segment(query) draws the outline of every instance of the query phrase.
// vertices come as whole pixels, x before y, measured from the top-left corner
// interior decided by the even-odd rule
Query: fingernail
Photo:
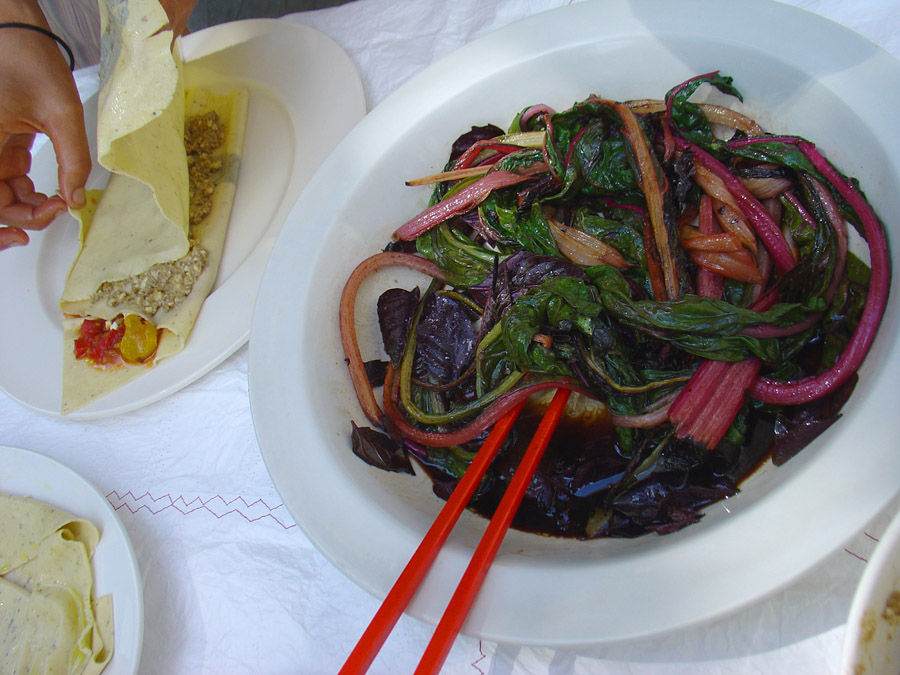
[[[85,188],[77,188],[72,192],[71,197],[72,207],[79,208],[85,205],[86,197]]]

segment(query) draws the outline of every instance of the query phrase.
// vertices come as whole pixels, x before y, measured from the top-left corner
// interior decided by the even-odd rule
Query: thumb
[[[47,120],[45,132],[50,139],[55,151],[58,167],[58,177],[61,195],[69,207],[79,208],[85,204],[84,188],[91,169],[91,157],[84,124],[83,111],[79,106],[78,111],[71,111],[67,114],[54,116]]]

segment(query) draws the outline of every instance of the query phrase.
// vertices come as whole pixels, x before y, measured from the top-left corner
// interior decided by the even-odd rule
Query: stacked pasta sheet
[[[101,672],[111,658],[113,647],[113,610],[111,595],[93,599],[93,574],[91,559],[100,538],[100,532],[93,524],[40,501],[18,496],[0,495],[0,627],[0,673],[67,673],[73,675],[89,675]]]

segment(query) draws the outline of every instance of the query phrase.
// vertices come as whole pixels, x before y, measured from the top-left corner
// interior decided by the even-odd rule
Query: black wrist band
[[[30,24],[17,22],[4,22],[0,24],[0,28],[20,28],[37,32],[49,37],[57,42],[65,51],[69,61],[70,71],[74,71],[75,67],[75,59],[72,51],[65,41],[51,31],[42,27]]]

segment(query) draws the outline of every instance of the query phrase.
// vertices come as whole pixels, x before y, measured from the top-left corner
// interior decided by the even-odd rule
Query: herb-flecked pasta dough
[[[224,246],[242,151],[248,101],[247,90],[184,90],[178,41],[173,48],[171,31],[160,31],[167,22],[166,13],[155,0],[108,1],[101,4],[104,43],[97,131],[99,163],[111,172],[105,190],[89,192],[86,207],[74,213],[80,224],[80,249],[70,269],[60,301],[63,318],[63,374],[62,413],[75,411],[142,375],[151,365],[183,349],[203,302],[213,288]],[[156,331],[155,343],[141,359],[99,364],[76,356],[74,346],[86,319],[116,323],[131,314]],[[218,166],[208,215],[192,227],[188,153],[185,146],[185,121],[210,113],[216,114],[222,131],[221,144],[210,154]],[[187,287],[174,303],[148,311],[147,304],[131,299],[115,300],[100,290],[106,284],[156,275],[158,266],[168,266],[181,275],[180,265],[191,272],[187,283],[175,278],[177,288]],[[202,266],[192,262],[193,251],[202,251]]]
[[[73,675],[92,675],[101,672],[110,660],[113,649],[113,608],[111,596],[93,597],[93,575],[91,560],[101,535],[93,524],[50,505],[27,497],[0,494],[0,627],[0,672],[12,674],[27,673],[65,673]]]

